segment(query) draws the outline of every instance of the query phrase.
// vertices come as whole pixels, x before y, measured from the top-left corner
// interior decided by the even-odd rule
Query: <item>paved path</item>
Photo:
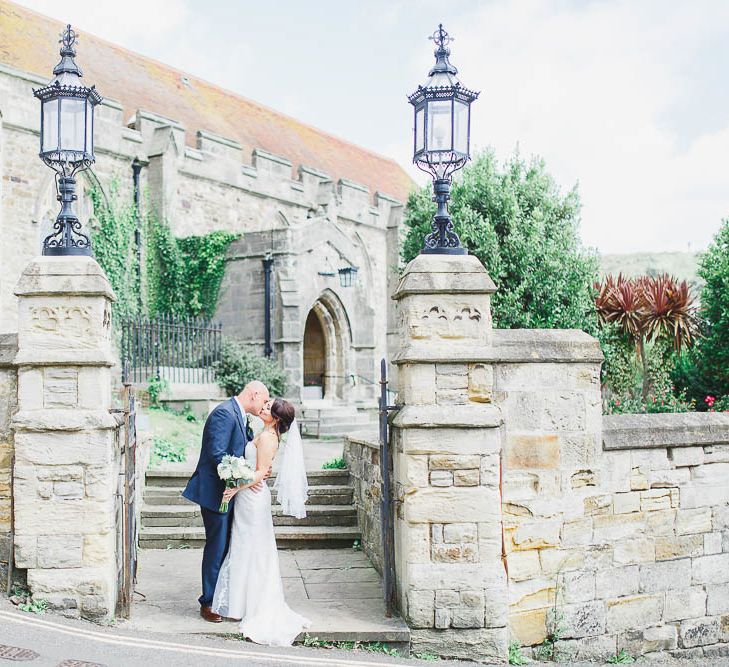
[[[382,591],[379,576],[363,553],[352,549],[279,550],[280,565],[286,598],[291,607],[312,621],[309,636],[323,639],[402,642],[407,640],[407,629],[401,619],[385,619]],[[125,625],[132,629],[146,632],[218,634],[237,633],[237,623],[233,621],[211,624],[200,619],[197,598],[199,594],[201,550],[171,549],[167,550],[140,550],[137,582],[132,617]]]

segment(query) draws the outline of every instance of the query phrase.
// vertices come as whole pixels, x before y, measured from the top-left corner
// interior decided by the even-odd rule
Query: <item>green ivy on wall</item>
[[[125,318],[138,314],[139,308],[138,294],[141,288],[136,271],[136,250],[134,236],[136,225],[135,209],[133,204],[125,203],[120,196],[118,180],[113,180],[109,189],[108,201],[98,186],[91,187],[88,192],[91,200],[95,219],[91,226],[92,247],[95,258],[106,273],[117,299],[113,306],[115,316]]]
[[[122,318],[141,314],[152,316],[163,314],[211,318],[214,314],[225,269],[227,249],[239,235],[223,231],[215,231],[209,234],[178,239],[174,237],[169,226],[151,213],[143,214],[142,227],[144,250],[143,285],[139,284],[136,269],[136,248],[134,240],[136,219],[134,203],[124,203],[119,194],[118,180],[110,185],[108,203],[98,187],[92,188],[90,194],[94,209],[95,224],[91,226],[94,255],[108,276],[117,298],[114,308],[116,316]],[[144,295],[141,312],[139,306],[140,289]]]

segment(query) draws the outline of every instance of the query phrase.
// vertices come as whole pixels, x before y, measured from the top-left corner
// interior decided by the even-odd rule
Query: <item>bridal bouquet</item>
[[[229,455],[225,455],[217,467],[217,471],[220,479],[224,481],[226,488],[233,488],[251,483],[254,479],[255,472],[243,457],[236,457]],[[220,505],[219,512],[227,512],[230,504],[224,500]]]

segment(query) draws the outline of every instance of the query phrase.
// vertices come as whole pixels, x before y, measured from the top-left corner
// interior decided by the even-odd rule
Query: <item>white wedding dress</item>
[[[233,521],[229,549],[220,571],[216,586],[212,607],[215,612],[226,618],[241,619],[239,627],[241,633],[253,642],[273,646],[290,646],[298,635],[309,626],[309,621],[289,608],[284,598],[271,510],[271,490],[265,482],[262,491],[256,493],[246,488],[236,494],[233,509]],[[246,445],[244,457],[255,470],[257,449],[254,441]]]

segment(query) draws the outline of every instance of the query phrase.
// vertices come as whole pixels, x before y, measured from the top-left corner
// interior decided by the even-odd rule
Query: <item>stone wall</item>
[[[0,334],[0,587],[6,580],[8,563],[11,550],[11,492],[11,473],[14,450],[13,433],[11,426],[11,420],[17,409],[17,372],[13,362],[17,349],[17,336],[13,334]]]
[[[564,332],[502,332],[502,338],[523,351],[515,359],[495,365],[495,399],[504,411],[503,492],[504,539],[509,585],[509,625],[511,635],[524,646],[539,645],[558,623],[562,628],[557,648],[564,659],[605,658],[624,649],[633,656],[662,649],[690,657],[727,653],[729,638],[729,415],[715,414],[601,416],[598,361],[588,352],[554,339]]]
[[[381,490],[382,478],[380,468],[380,446],[376,438],[356,435],[345,438],[344,451],[344,458],[347,463],[354,490],[354,503],[357,510],[358,520],[362,536],[361,541],[363,549],[377,570],[382,574],[383,554],[380,512]]]

